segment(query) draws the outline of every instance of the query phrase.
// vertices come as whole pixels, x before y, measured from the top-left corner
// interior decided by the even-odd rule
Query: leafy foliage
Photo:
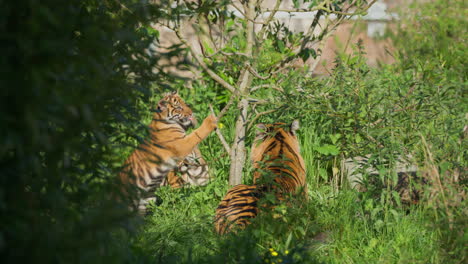
[[[151,70],[159,58],[147,56],[145,50],[155,38],[144,30],[144,26],[157,14],[134,1],[47,1],[24,1],[3,4],[0,10],[3,54],[0,60],[1,84],[0,120],[2,124],[0,150],[0,210],[1,218],[0,249],[5,263],[31,262],[60,263],[119,262],[132,259],[130,248],[117,237],[125,237],[125,230],[131,231],[133,225],[126,212],[118,209],[110,193],[118,189],[114,178],[121,163],[119,153],[123,142],[127,144],[130,132],[145,130],[139,121],[144,110],[138,102],[145,101],[151,96],[150,83],[157,81],[161,82],[162,75],[155,75]]]

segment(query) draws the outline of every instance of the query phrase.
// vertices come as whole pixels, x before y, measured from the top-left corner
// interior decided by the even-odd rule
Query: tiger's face
[[[257,131],[255,139],[253,145],[252,144],[251,158],[254,164],[262,159],[263,155],[269,152],[275,152],[275,149],[280,148],[282,144],[288,145],[294,153],[300,153],[299,148],[299,143],[295,132],[299,129],[299,120],[295,120],[289,125],[282,123],[277,123],[265,125],[266,124],[257,124]]]
[[[175,122],[182,126],[185,130],[193,124],[194,120],[193,112],[191,109],[177,93],[176,91],[171,93],[167,94],[159,101],[158,106],[158,111],[163,118],[168,121]]]

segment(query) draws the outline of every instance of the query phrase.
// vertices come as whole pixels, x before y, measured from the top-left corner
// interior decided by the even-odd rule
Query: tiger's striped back
[[[257,217],[258,210],[257,201],[259,200],[261,193],[256,186],[246,185],[240,185],[235,186],[229,190],[217,208],[215,219],[215,229],[218,234],[225,234],[235,227],[243,228],[249,224],[251,218]]]
[[[254,184],[263,186],[268,190],[274,191],[278,198],[282,199],[283,194],[296,194],[301,191],[305,197],[307,197],[306,172],[303,158],[300,153],[299,144],[296,135],[296,131],[299,127],[299,123],[296,119],[289,127],[282,123],[277,123],[270,125],[265,125],[261,124],[257,125],[258,131],[252,147],[251,158],[255,171],[253,176]]]
[[[266,192],[273,192],[279,200],[283,199],[284,195],[302,193],[307,198],[306,173],[303,159],[300,154],[298,141],[295,132],[299,127],[298,121],[294,121],[285,131],[285,124],[281,123],[270,125],[258,124],[259,129],[252,150],[252,160],[255,169],[254,176],[254,185],[237,185],[230,189],[216,210],[215,229],[218,234],[225,234],[235,227],[244,227],[250,223],[250,219],[256,217],[258,213],[258,201],[263,197]]]

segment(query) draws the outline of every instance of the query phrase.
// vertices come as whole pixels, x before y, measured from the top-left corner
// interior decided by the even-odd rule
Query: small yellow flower
[[[218,128],[221,129],[225,126],[224,125],[223,123],[218,123]]]
[[[278,256],[278,252],[274,251],[270,254],[275,257]]]
[[[280,259],[278,259],[278,262],[281,263],[283,261],[280,257]]]
[[[269,251],[272,252],[275,250],[272,248],[270,248]]]
[[[286,255],[290,253],[289,252],[287,249],[285,252]]]

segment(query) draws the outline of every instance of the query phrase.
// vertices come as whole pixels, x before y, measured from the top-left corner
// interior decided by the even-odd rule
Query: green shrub
[[[144,109],[138,104],[139,100],[147,101],[153,92],[147,87],[164,76],[153,74],[151,70],[158,58],[150,58],[144,51],[155,38],[143,28],[151,19],[153,12],[145,8],[136,1],[68,1],[47,0],[43,1],[20,1],[13,3],[2,3],[0,25],[3,54],[0,59],[1,85],[0,119],[2,124],[0,150],[0,213],[1,217],[0,250],[4,263],[83,263],[120,262],[136,260],[126,240],[122,240],[133,225],[126,212],[119,210],[110,194],[119,188],[114,180],[122,159],[118,154],[129,136],[145,129],[140,121]]]

